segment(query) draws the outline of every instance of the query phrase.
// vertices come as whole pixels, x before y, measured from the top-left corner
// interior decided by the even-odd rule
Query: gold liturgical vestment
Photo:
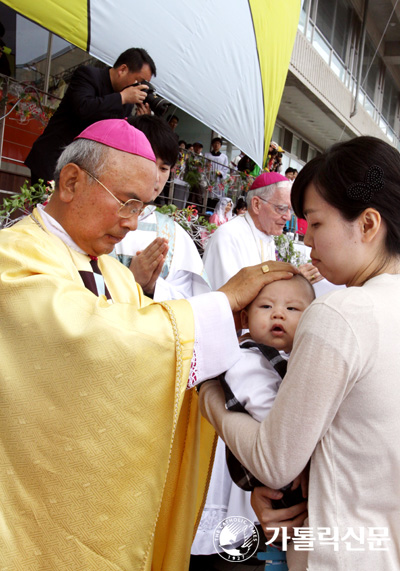
[[[186,390],[194,339],[194,324],[190,304],[184,300],[158,304],[146,298],[128,270],[109,256],[100,256],[99,265],[115,304],[109,304],[104,296],[98,297],[85,288],[78,271],[88,266],[89,257],[75,252],[28,217],[11,228],[0,231],[0,293],[1,315],[0,340],[0,405],[1,471],[0,569],[11,571],[137,571],[185,569],[188,565],[195,524],[204,493],[211,454],[213,435],[211,427],[199,416],[196,392]],[[34,216],[42,223],[36,210]]]

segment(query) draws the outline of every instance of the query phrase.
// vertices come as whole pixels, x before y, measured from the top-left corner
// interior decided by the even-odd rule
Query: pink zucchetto
[[[270,184],[274,184],[278,182],[290,182],[290,180],[281,174],[277,172],[264,172],[258,176],[251,186],[249,190],[255,190],[264,186],[269,186]]]
[[[130,125],[125,119],[105,119],[92,124],[79,134],[75,139],[86,139],[96,141],[114,149],[142,157],[155,162],[156,159],[150,143],[143,132]]]
[[[264,187],[280,182],[286,182],[290,183],[289,179],[279,173],[275,172],[265,172],[258,176],[255,180],[249,190],[253,190]]]

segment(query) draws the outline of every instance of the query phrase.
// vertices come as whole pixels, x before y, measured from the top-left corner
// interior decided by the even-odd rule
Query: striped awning
[[[3,0],[8,6],[106,63],[112,65],[120,53],[131,47],[144,47],[149,53],[157,65],[157,76],[154,80],[158,93],[223,136],[242,150],[260,165],[264,162],[273,130],[284,86],[299,19],[301,0],[192,0],[184,2],[180,0],[113,0],[71,0],[67,2],[58,0]]]

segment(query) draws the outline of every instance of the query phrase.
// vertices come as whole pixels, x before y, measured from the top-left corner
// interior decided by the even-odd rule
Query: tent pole
[[[5,120],[4,116],[6,113],[7,105],[6,100],[7,102],[7,96],[9,84],[9,77],[3,77],[4,82],[3,85],[3,92],[2,101],[0,105],[0,116],[4,118],[0,122],[0,167],[2,166],[3,152],[4,133],[5,127]]]
[[[52,47],[53,35],[50,31],[49,33],[48,40],[48,44],[46,60],[46,65],[44,83],[44,91],[46,92],[43,98],[43,105],[46,106],[47,104],[47,95],[49,88],[50,73],[51,65],[51,55]]]

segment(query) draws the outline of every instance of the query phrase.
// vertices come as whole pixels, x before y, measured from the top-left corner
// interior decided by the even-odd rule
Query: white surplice
[[[224,284],[243,267],[255,265],[268,260],[275,260],[276,258],[274,238],[257,229],[249,213],[236,217],[218,228],[208,241],[203,260],[207,275],[213,289],[217,289]]]
[[[154,301],[162,301],[170,299],[176,299],[187,298],[210,291],[210,289],[202,260],[194,243],[186,231],[178,224],[166,215],[154,211],[139,222],[138,229],[129,233],[115,248],[118,260],[128,267],[132,258],[138,251],[142,251],[148,246],[159,236],[168,238],[169,250],[160,276],[157,280],[153,297]]]

